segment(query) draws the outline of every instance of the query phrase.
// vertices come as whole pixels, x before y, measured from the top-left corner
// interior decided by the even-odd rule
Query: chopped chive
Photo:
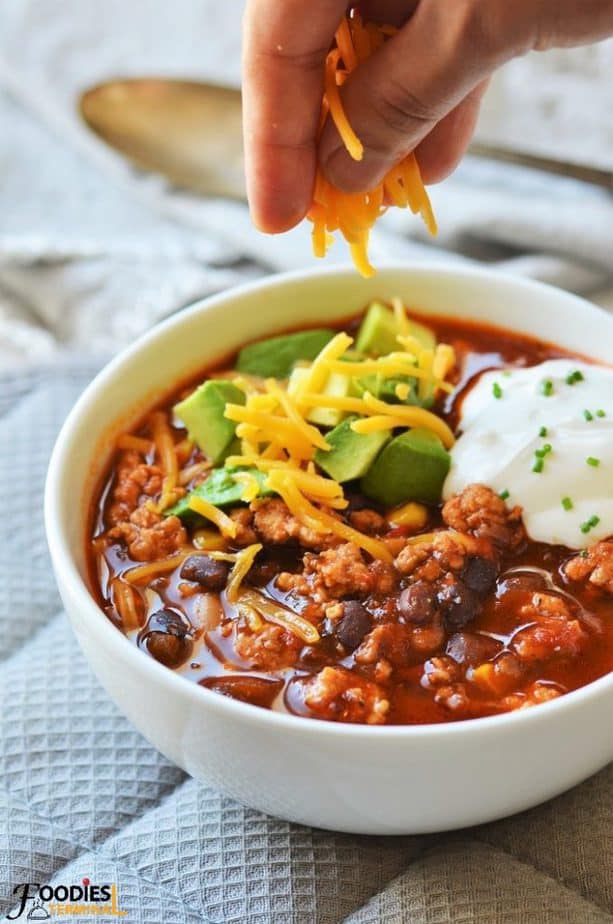
[[[499,497],[504,501],[505,500],[510,496],[510,492],[506,489],[505,489],[499,493]]]
[[[503,390],[498,382],[494,382],[492,388],[494,398],[499,399],[503,396]]]
[[[502,376],[507,378],[511,377],[512,374],[510,370],[503,370],[502,372]]]
[[[545,379],[541,384],[541,391],[543,395],[548,397],[552,395],[554,391],[554,385],[552,379]]]
[[[600,418],[604,418],[606,415],[604,410],[602,409],[598,409],[596,412],[596,416]]]
[[[588,552],[586,549],[582,549],[580,553],[579,554],[582,559],[588,558]]]
[[[576,383],[584,380],[584,376],[580,370],[575,370],[567,375],[566,380],[567,385],[573,385]]]
[[[593,457],[589,456],[591,457],[587,457],[586,462],[589,465],[593,467],[598,467],[600,464],[600,459]]]
[[[535,456],[542,459],[552,451],[552,444],[547,443],[540,449],[535,450]]]
[[[544,462],[542,456],[535,459],[532,469],[532,472],[539,473],[543,472]]]
[[[573,503],[571,498],[567,496],[563,498],[561,502],[562,506],[565,511],[569,511],[573,509]]]
[[[585,534],[600,523],[600,517],[596,515],[593,515],[580,525],[581,532]]]
[[[587,409],[586,408],[583,412],[583,417],[584,415],[585,420],[589,422],[593,420],[593,414]]]
[[[547,437],[548,433],[547,427],[543,426],[542,426],[539,431],[539,437],[543,438]]]

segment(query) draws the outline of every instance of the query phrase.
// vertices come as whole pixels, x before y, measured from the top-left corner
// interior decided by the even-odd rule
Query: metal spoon
[[[79,101],[79,112],[86,123],[104,142],[124,155],[138,166],[164,175],[176,185],[196,191],[202,195],[246,199],[245,189],[241,129],[241,96],[238,90],[206,83],[168,79],[145,78],[109,81],[93,87],[83,93]]]
[[[86,91],[79,100],[79,111],[86,124],[105,142],[141,167],[164,175],[178,186],[196,191],[202,195],[245,199],[245,190],[241,128],[241,99],[239,90],[203,82],[150,78],[136,78],[102,83]],[[469,152],[484,158],[505,161],[589,182],[613,191],[613,171],[540,156],[524,151],[475,142]]]

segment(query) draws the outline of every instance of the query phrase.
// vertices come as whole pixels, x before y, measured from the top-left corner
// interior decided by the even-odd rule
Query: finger
[[[400,27],[406,23],[418,5],[419,0],[361,0],[358,6],[359,11],[364,21],[368,21]]]
[[[417,147],[416,154],[423,180],[427,184],[438,183],[453,172],[464,155],[471,141],[478,119],[481,101],[489,81],[484,81],[444,118],[439,122]]]
[[[336,29],[346,9],[346,0],[311,0],[307,9],[303,0],[249,0],[243,24],[243,122],[248,197],[254,222],[262,230],[273,233],[286,230],[301,220],[310,204],[316,165],[316,145],[323,88],[324,61]]]
[[[609,0],[582,0],[581,4],[573,0],[545,0],[536,6],[533,25],[534,36],[532,45],[537,50],[545,50],[552,47],[570,47],[593,42],[613,36],[613,3]]]
[[[320,163],[329,180],[343,190],[352,191],[373,188],[390,168],[423,140],[441,120],[456,108],[498,64],[515,53],[520,41],[496,3],[487,4],[471,3],[443,4],[435,0],[422,0],[414,14],[403,28],[368,60],[359,66],[342,88],[343,102],[350,122],[364,146],[364,157],[359,163],[350,159],[330,119],[324,130],[319,149]],[[485,22],[484,18],[490,8],[499,16]]]

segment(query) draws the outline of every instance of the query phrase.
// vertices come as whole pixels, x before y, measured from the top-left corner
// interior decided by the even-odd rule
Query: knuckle
[[[437,122],[444,115],[437,107],[428,103],[414,94],[410,88],[400,81],[388,79],[382,88],[377,104],[377,109],[380,117],[388,128],[397,134],[404,135],[417,124],[419,126],[428,126]]]
[[[524,50],[519,25],[523,19],[506,10],[506,4],[494,3],[489,0],[454,0],[454,34],[456,47],[462,55],[478,56],[481,63],[488,70],[495,68],[514,53],[520,54]]]

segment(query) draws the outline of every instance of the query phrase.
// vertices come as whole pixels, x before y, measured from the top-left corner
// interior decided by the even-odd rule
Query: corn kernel
[[[390,524],[397,526],[405,526],[417,530],[422,528],[426,525],[428,518],[428,509],[425,505],[415,502],[410,502],[402,506],[389,511],[386,518]]]
[[[209,529],[199,529],[194,533],[193,540],[194,546],[200,551],[224,551],[226,548],[226,541],[218,531]]]

